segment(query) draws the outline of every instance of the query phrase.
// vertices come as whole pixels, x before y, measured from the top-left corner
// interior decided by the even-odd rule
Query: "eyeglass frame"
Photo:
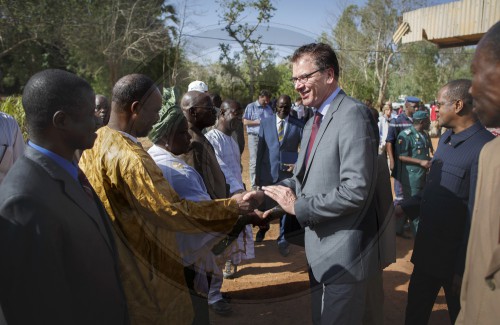
[[[196,106],[191,106],[191,108],[202,108],[207,110],[216,111],[217,111],[217,107],[213,106],[202,106],[194,105]]]
[[[447,104],[454,104],[459,101],[461,101],[461,99],[456,99],[458,100],[447,101],[449,102],[445,102],[439,103],[441,102],[436,101],[436,105],[438,109],[442,108],[440,107]]]
[[[301,75],[302,76],[294,77],[290,78],[290,82],[294,85],[296,85],[298,81],[299,82],[302,84],[308,83],[307,82],[311,76],[318,72],[320,72],[326,70],[325,68],[320,68],[310,73]]]

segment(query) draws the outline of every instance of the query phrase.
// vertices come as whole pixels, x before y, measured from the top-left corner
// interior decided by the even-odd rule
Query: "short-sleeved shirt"
[[[391,120],[389,124],[389,127],[386,139],[386,143],[390,143],[394,146],[396,146],[396,141],[399,134],[404,130],[408,128],[413,125],[413,121],[404,113],[395,118]],[[395,167],[392,172],[392,175],[394,178],[399,180],[400,175],[399,177],[398,173],[401,167],[401,163],[398,158],[397,150],[394,150]]]
[[[388,134],[387,135],[386,142],[389,142],[395,145],[397,137],[403,130],[408,128],[412,126],[413,122],[404,112],[397,117],[396,118],[391,120],[389,126]]]
[[[429,137],[426,133],[417,131],[413,126],[404,130],[398,135],[396,147],[397,157],[405,156],[423,160],[431,160],[430,154],[431,142]],[[398,174],[403,185],[403,187],[408,186],[417,190],[423,188],[425,180],[426,168],[422,167],[418,165],[401,162],[399,169]],[[412,191],[411,195],[417,194]]]
[[[25,146],[22,133],[15,119],[6,113],[0,112],[0,184],[3,179],[16,160],[23,155]]]
[[[247,105],[242,119],[251,120],[261,120],[268,117],[272,116],[274,113],[272,109],[269,105],[265,106],[261,106],[257,100]],[[258,135],[260,126],[247,126],[247,133],[250,134]]]

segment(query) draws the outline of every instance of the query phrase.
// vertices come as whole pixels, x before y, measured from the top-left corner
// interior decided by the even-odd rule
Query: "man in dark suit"
[[[96,138],[94,117],[95,97],[91,86],[84,80],[71,73],[60,70],[46,70],[33,75],[24,88],[22,100],[30,135],[30,140],[24,156],[17,161],[4,180],[0,188],[0,301],[8,324],[129,324],[127,307],[118,272],[115,244],[104,208],[73,159],[76,150],[84,150],[92,147]]]
[[[298,151],[302,135],[302,131],[304,126],[303,122],[291,116],[291,98],[286,95],[281,95],[277,102],[277,113],[271,117],[262,120],[259,132],[259,138],[257,151],[256,172],[256,186],[262,186],[273,185],[280,181],[293,176],[292,170],[298,155]],[[285,217],[283,216],[280,221],[280,234],[278,238],[278,247],[280,252],[284,257],[289,254],[288,242],[284,239],[284,227]],[[269,226],[259,229],[256,235],[256,242],[261,242],[264,238],[265,234]],[[277,204],[267,197],[264,208],[267,210]]]
[[[377,219],[375,203],[373,199],[377,176],[377,132],[375,122],[366,106],[346,95],[338,86],[339,65],[333,49],[328,45],[319,43],[305,45],[296,50],[291,59],[293,69],[292,80],[305,105],[316,108],[315,117],[306,124],[299,154],[293,177],[285,180],[278,185],[264,187],[265,194],[276,200],[286,212],[296,216],[298,221],[305,230],[305,249],[310,271],[311,284],[317,283],[312,290],[312,308],[314,324],[361,324],[367,289],[367,279],[378,270]]]

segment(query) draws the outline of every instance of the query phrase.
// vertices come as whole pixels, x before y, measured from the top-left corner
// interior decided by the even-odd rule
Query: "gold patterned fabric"
[[[84,152],[79,164],[102,201],[113,223],[120,261],[120,274],[123,282],[132,324],[190,324],[192,320],[192,306],[185,283],[182,266],[175,238],[175,232],[181,231],[193,233],[210,231],[228,233],[238,217],[238,207],[233,199],[193,202],[180,199],[153,160],[141,146],[117,131],[105,126],[97,131],[98,137],[93,148]]]

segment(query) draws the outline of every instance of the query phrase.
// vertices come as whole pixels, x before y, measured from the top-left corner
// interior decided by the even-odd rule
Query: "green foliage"
[[[22,132],[25,141],[28,137],[27,128],[25,121],[25,113],[22,105],[22,101],[20,96],[12,96],[4,99],[0,101],[0,111],[4,112],[14,117],[18,124]]]
[[[369,99],[379,103],[383,100],[386,94],[390,69],[395,49],[391,36],[396,27],[397,13],[391,0],[370,0],[363,6],[349,5],[344,10],[330,36],[325,37],[336,48],[340,67],[339,81],[343,88],[352,96],[362,100]]]
[[[391,76],[390,85],[390,98],[396,98],[402,94],[416,96],[427,102],[434,99],[438,85],[437,71],[436,67],[439,56],[438,49],[434,44],[425,41],[415,43],[405,44],[400,47],[401,54],[399,59],[395,64],[394,72]]]
[[[258,33],[258,29],[263,25],[269,23],[276,9],[270,0],[218,0],[221,10],[220,17],[223,21],[225,25],[224,29],[233,40],[237,43],[240,48],[235,51],[229,44],[221,43],[219,47],[221,51],[220,60],[221,65],[225,71],[229,73],[232,77],[240,80],[248,90],[248,98],[254,98],[262,83],[270,84],[270,82],[262,78],[266,68],[273,66],[272,61],[276,55],[270,46],[264,47],[261,41],[261,37]],[[257,24],[251,24],[242,21],[250,15],[255,16]]]
[[[48,68],[59,68],[69,70],[89,80],[98,93],[109,93],[112,86],[120,76],[134,72],[140,72],[153,61],[157,64],[162,59],[167,60],[171,40],[175,33],[176,14],[173,6],[166,4],[164,0],[120,0],[86,1],[26,0],[22,1],[0,0],[0,72],[0,93],[20,93],[22,86],[35,72]],[[169,66],[164,62],[160,62],[161,66]]]

